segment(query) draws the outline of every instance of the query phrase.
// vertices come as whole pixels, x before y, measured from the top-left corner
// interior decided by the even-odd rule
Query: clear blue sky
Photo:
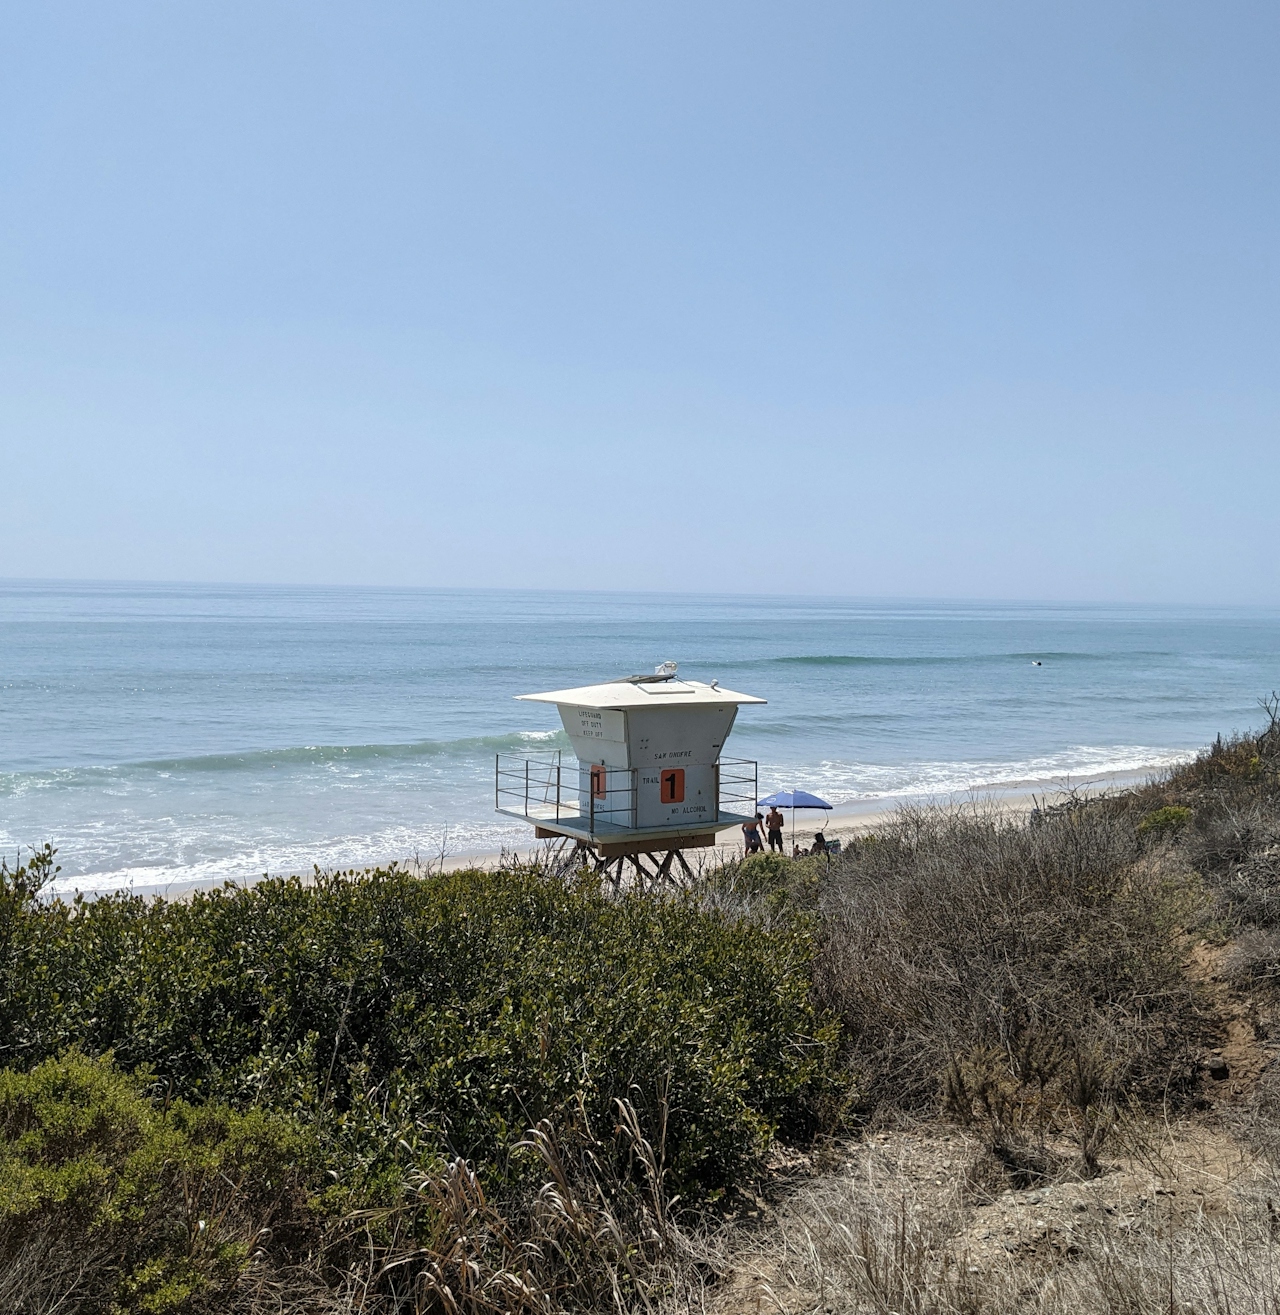
[[[651,3],[55,3],[7,8],[0,83],[0,576],[799,591],[824,593],[1280,603],[1280,7],[1273,3]]]

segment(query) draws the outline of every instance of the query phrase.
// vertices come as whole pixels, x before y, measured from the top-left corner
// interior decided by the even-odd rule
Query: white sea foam
[[[778,788],[806,787],[834,804],[893,798],[945,795],[976,790],[1082,782],[1087,779],[1159,772],[1191,759],[1197,750],[1172,750],[1141,746],[1077,746],[1060,752],[1006,762],[986,760],[921,761],[892,765],[825,760],[813,765],[760,762],[759,769],[762,793]]]
[[[134,863],[124,866],[59,875],[49,886],[49,893],[66,897],[128,891],[143,894],[176,894],[195,887],[215,887],[227,882],[245,884],[266,876],[308,875],[317,869],[324,871],[362,870],[391,863],[430,865],[461,856],[530,847],[532,837],[529,829],[514,822],[476,823],[427,829],[393,828],[375,834],[334,836],[309,842],[274,844],[247,836],[236,846],[234,834],[219,837],[228,853],[184,862]]]
[[[175,855],[172,860],[111,863],[111,857],[138,851],[137,823],[113,826],[100,821],[83,828],[72,838],[76,852],[90,863],[58,878],[49,890],[63,896],[129,890],[143,894],[175,895],[193,888],[254,881],[265,874],[275,876],[376,866],[394,861],[423,863],[530,847],[531,829],[517,822],[484,817],[476,800],[476,816],[451,823],[387,826],[371,831],[305,839],[245,830],[243,817],[204,818],[200,825],[174,823],[154,827],[147,848]],[[760,763],[761,792],[796,785],[814,791],[834,805],[940,797],[975,791],[1081,783],[1097,778],[1154,773],[1187,760],[1193,752],[1161,750],[1140,746],[1077,746],[1062,752],[1011,761],[929,761],[892,765],[826,760],[810,766]],[[0,846],[15,849],[17,838],[0,829]]]

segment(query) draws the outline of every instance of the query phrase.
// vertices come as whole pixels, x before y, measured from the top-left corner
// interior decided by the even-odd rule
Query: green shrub
[[[1189,807],[1170,805],[1155,809],[1142,818],[1137,827],[1138,834],[1160,836],[1175,834],[1184,828],[1194,815]]]
[[[566,882],[535,872],[457,872],[420,879],[394,869],[354,876],[265,881],[251,889],[203,893],[179,904],[117,896],[71,905],[28,901],[16,923],[0,1003],[0,1060],[25,1068],[74,1045],[96,1055],[111,1050],[123,1070],[151,1072],[162,1089],[189,1101],[272,1108],[315,1129],[347,1203],[392,1200],[407,1170],[431,1169],[456,1154],[473,1161],[488,1187],[522,1181],[523,1161],[512,1149],[538,1121],[608,1129],[619,1097],[634,1103],[649,1139],[663,1142],[671,1187],[695,1198],[736,1181],[778,1128],[794,1138],[810,1130],[831,1071],[834,1033],[810,1005],[811,934],[796,921],[765,929],[687,897],[605,896],[593,879]]]
[[[705,1199],[742,1179],[775,1133],[805,1137],[831,1107],[837,1030],[812,1005],[813,914],[782,913],[768,925],[696,895],[605,895],[593,878],[565,881],[531,869],[415,877],[396,869],[201,893],[179,904],[121,896],[70,903],[40,898],[54,861],[48,848],[14,871],[0,864],[0,1119],[0,1311],[201,1312],[256,1301],[327,1310],[333,1284],[360,1287],[370,1311],[399,1309],[405,1283],[419,1296],[456,1280],[504,1294],[529,1281],[541,1295],[510,1309],[589,1307],[599,1293],[641,1289],[637,1267],[666,1264],[668,1198]],[[562,1219],[547,1202],[571,1202]]]
[[[826,870],[824,859],[806,857],[792,858],[775,853],[753,855],[725,865],[712,873],[704,888],[708,903],[734,910],[743,917],[762,925],[816,925],[815,915],[822,878]]]
[[[0,1070],[0,1264],[7,1278],[0,1283],[7,1309],[32,1311],[63,1303],[84,1311],[176,1312],[212,1302],[230,1289],[243,1269],[262,1230],[304,1214],[303,1178],[316,1163],[311,1140],[287,1120],[255,1109],[242,1114],[214,1104],[196,1108],[180,1100],[160,1109],[145,1095],[145,1079],[120,1073],[108,1055],[94,1060],[72,1050],[24,1073]]]

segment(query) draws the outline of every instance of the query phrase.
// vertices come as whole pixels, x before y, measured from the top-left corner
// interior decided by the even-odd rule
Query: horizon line
[[[790,593],[766,592],[760,589],[703,590],[507,585],[482,585],[334,583],[166,578],[0,576],[0,586],[89,586],[137,588],[235,589],[269,591],[412,593],[563,595],[578,596],[657,598],[763,598],[883,604],[1138,608],[1177,607],[1195,609],[1227,608],[1262,611],[1280,611],[1280,602],[1265,602],[1033,597],[1017,595],[1004,596],[796,591]]]

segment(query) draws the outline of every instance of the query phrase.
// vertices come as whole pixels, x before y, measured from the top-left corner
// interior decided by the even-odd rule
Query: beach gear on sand
[[[790,791],[778,791],[758,801],[758,806],[765,807],[787,808],[792,810],[792,841],[794,850],[795,818],[797,809],[817,809],[831,811],[833,806],[817,796],[805,791],[794,789]]]

